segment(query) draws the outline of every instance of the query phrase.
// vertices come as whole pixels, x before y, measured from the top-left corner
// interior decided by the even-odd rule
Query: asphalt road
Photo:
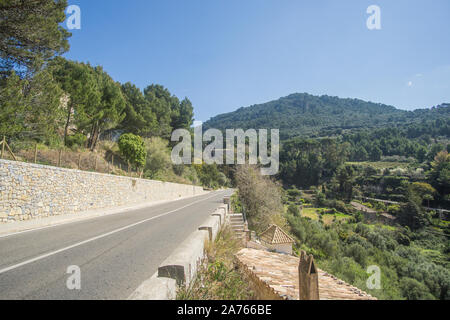
[[[220,191],[193,198],[176,201],[138,210],[86,220],[0,238],[0,299],[41,299],[45,300],[78,299],[125,299],[144,281],[154,274],[161,262],[209,216],[223,201],[223,197],[231,193],[228,191]],[[69,266],[78,266],[81,271],[81,290],[68,290],[66,283],[71,274],[67,273]]]

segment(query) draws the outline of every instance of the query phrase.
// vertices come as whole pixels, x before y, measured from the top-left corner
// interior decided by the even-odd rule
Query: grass
[[[390,231],[394,231],[398,230],[398,227],[387,225],[386,225],[382,223],[377,223],[375,224],[364,224],[364,226],[365,226],[372,230],[376,228],[377,227],[379,227]]]
[[[345,221],[350,220],[351,216],[339,212],[335,214],[328,214],[330,213],[322,214],[322,219],[324,224],[326,225],[330,225],[334,223],[335,222]],[[302,217],[306,217],[316,221],[320,220],[320,216],[319,211],[321,211],[326,212],[330,210],[329,208],[304,208],[302,211]]]
[[[234,261],[234,254],[238,252],[242,247],[241,242],[235,238],[233,231],[229,227],[225,227],[218,234],[216,241],[212,242],[208,242],[205,248],[207,258],[205,262],[199,269],[196,279],[190,288],[180,287],[177,293],[177,300],[250,300],[255,299],[255,295],[250,288],[249,283],[241,273],[235,268]]]
[[[382,170],[387,168],[388,169],[393,169],[400,168],[405,169],[408,167],[409,163],[401,162],[384,162],[382,161],[378,162],[374,162],[367,161],[363,162],[347,162],[348,165],[364,166],[365,167],[371,166],[377,169]]]
[[[318,212],[318,208],[304,208],[302,211],[302,217],[306,217],[311,219],[314,220],[319,220],[319,216],[317,210]]]

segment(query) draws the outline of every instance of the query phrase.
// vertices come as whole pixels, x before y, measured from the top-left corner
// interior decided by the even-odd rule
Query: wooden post
[[[14,160],[14,161],[18,161],[17,160],[13,152],[9,146],[6,141],[6,138],[3,142],[3,146],[4,144]]]
[[[3,136],[2,145],[1,157],[2,159],[4,155],[4,151],[6,142],[6,138],[7,137]]]
[[[78,169],[81,170],[81,153],[79,154],[78,163]]]
[[[112,154],[111,161],[111,163],[114,170],[114,154]]]
[[[62,166],[61,165],[62,151],[62,149],[59,150],[58,163],[58,167]]]
[[[130,163],[128,160],[128,175],[131,176]]]
[[[95,160],[94,161],[94,171],[97,171],[97,157],[98,156],[94,155]]]
[[[311,255],[307,256],[305,251],[301,251],[300,263],[298,268],[299,276],[299,292],[300,300],[319,300],[319,292],[318,271],[315,265],[313,256]]]
[[[35,147],[34,158],[34,162],[36,165],[37,161],[38,148],[38,144],[36,142]]]

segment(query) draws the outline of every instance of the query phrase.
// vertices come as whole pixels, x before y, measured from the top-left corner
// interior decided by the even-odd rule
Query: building
[[[279,227],[276,225],[272,225],[260,235],[261,244],[267,247],[269,250],[281,253],[292,255],[292,247],[294,240]]]

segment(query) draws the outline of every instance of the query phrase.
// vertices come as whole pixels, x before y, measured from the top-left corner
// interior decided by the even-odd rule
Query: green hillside
[[[423,110],[409,111],[399,110],[392,106],[355,99],[345,99],[328,96],[315,96],[304,93],[296,93],[271,102],[238,109],[237,111],[216,116],[205,123],[205,129],[212,128],[222,129],[235,128],[249,129],[248,128],[262,129],[279,128],[283,140],[301,135],[314,136],[327,136],[348,129],[373,128],[402,125],[414,122],[419,122],[423,119],[436,119],[450,116],[450,110],[449,105],[443,105],[438,108]]]

